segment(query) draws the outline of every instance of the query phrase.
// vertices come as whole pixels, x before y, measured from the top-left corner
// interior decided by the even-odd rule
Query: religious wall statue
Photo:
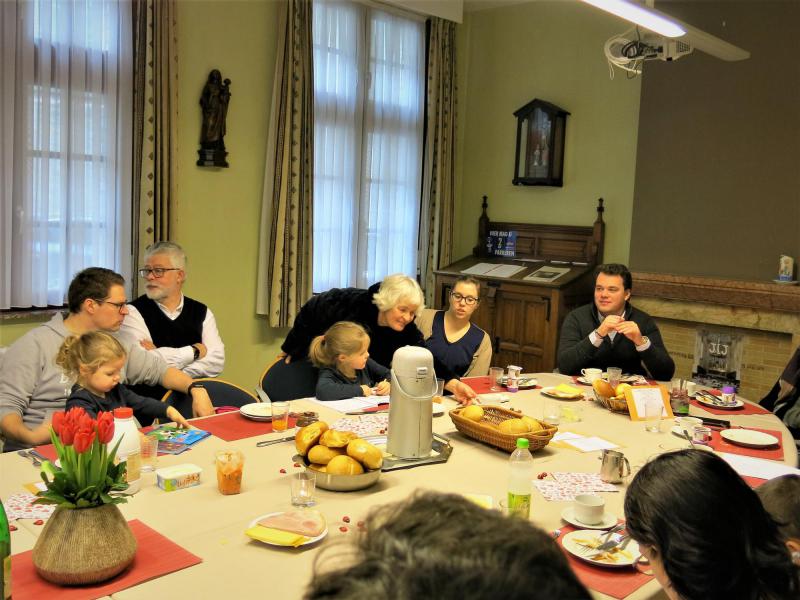
[[[199,158],[196,165],[203,166],[214,166],[225,167],[229,166],[225,158],[227,154],[224,143],[224,137],[226,133],[226,118],[228,105],[231,95],[229,88],[231,82],[229,78],[223,80],[219,70],[214,69],[209,74],[200,99],[200,105],[202,109],[202,123],[200,137],[201,148],[198,152]]]

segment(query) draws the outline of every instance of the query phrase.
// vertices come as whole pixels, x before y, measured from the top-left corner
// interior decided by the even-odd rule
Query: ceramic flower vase
[[[81,509],[57,508],[46,524],[34,547],[32,557],[35,569],[42,578],[59,585],[79,585],[100,582],[115,576],[131,564],[136,554],[137,542],[126,521],[116,505],[106,504],[101,506]]]

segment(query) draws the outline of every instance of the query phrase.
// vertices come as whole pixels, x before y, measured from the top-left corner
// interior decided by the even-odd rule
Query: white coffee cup
[[[593,383],[596,380],[601,378],[602,374],[602,370],[597,368],[589,368],[585,369],[581,369],[581,373],[589,383]]]
[[[702,419],[695,417],[677,417],[675,421],[681,431],[687,431],[691,437],[694,427],[698,425],[702,425]]]
[[[602,521],[604,514],[605,500],[601,497],[591,494],[581,494],[575,497],[574,506],[574,515],[577,520],[588,525],[596,525]]]

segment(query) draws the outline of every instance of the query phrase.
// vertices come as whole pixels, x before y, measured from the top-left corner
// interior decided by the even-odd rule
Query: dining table
[[[198,598],[235,598],[268,597],[291,600],[302,598],[314,571],[345,555],[347,545],[355,541],[361,523],[374,507],[407,499],[419,490],[489,497],[496,503],[507,493],[509,453],[459,433],[447,412],[459,406],[453,399],[444,398],[445,414],[433,417],[433,431],[449,441],[453,451],[446,462],[383,472],[377,483],[366,489],[340,493],[316,488],[316,508],[327,520],[327,535],[318,542],[296,548],[271,546],[244,535],[250,523],[262,515],[291,509],[290,477],[304,468],[296,459],[294,443],[289,440],[258,448],[257,442],[288,437],[285,431],[228,441],[212,435],[182,454],[158,456],[158,468],[190,462],[202,469],[200,485],[169,492],[158,488],[154,472],[143,473],[140,491],[119,506],[126,520],[138,520],[203,561],[199,563],[112,593],[111,597],[123,600],[146,600],[178,594]],[[583,399],[558,401],[564,408],[558,432],[598,437],[616,446],[630,462],[632,473],[610,491],[597,493],[605,500],[606,510],[621,520],[625,491],[633,476],[649,459],[661,453],[689,447],[687,440],[672,433],[670,421],[662,422],[659,433],[646,431],[643,421],[632,421],[629,415],[611,412],[595,401],[591,386],[582,386],[564,374],[541,373],[522,376],[535,379],[537,385],[511,394],[502,389],[478,396],[484,405],[498,404],[537,419],[543,418],[545,402],[541,389],[566,384],[581,389]],[[580,451],[564,441],[553,441],[533,453],[535,475],[551,481],[554,473],[599,473],[601,451]],[[779,432],[784,456],[775,462],[797,466],[797,451],[790,433],[773,414],[738,414],[732,410],[725,418],[692,404],[689,414],[729,419],[732,426],[750,427]],[[0,496],[4,499],[39,479],[38,469],[15,453],[0,454]],[[235,448],[245,456],[241,494],[223,495],[218,491],[214,461],[216,451]],[[534,486],[530,522],[555,536],[568,525],[560,517],[571,502],[548,500]],[[30,519],[19,519],[12,534],[12,554],[30,551],[43,526]],[[291,401],[291,412],[314,411],[329,425],[344,419],[358,419],[310,399]],[[653,578],[625,596],[603,593],[589,586],[595,598],[625,597],[630,600],[667,598]],[[489,377],[469,380],[474,387],[487,390]],[[596,568],[595,577],[614,577],[615,569]],[[198,418],[192,424],[202,430],[210,421]],[[205,419],[223,419],[224,414]],[[86,598],[93,597],[88,587]]]

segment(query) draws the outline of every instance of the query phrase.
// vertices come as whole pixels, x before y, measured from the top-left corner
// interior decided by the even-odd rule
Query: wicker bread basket
[[[593,390],[596,399],[603,407],[612,412],[627,414],[629,414],[629,410],[627,402],[625,398],[619,399],[612,397],[601,396],[596,390]]]
[[[537,420],[542,425],[544,429],[534,433],[520,434],[509,434],[503,433],[497,429],[496,425],[503,421],[513,418],[520,418],[523,413],[496,406],[483,406],[484,416],[480,423],[464,417],[460,414],[464,407],[451,410],[449,414],[456,428],[463,434],[467,436],[509,452],[513,451],[516,447],[517,438],[526,438],[529,442],[529,450],[533,452],[546,446],[558,430],[556,426],[546,424]]]

